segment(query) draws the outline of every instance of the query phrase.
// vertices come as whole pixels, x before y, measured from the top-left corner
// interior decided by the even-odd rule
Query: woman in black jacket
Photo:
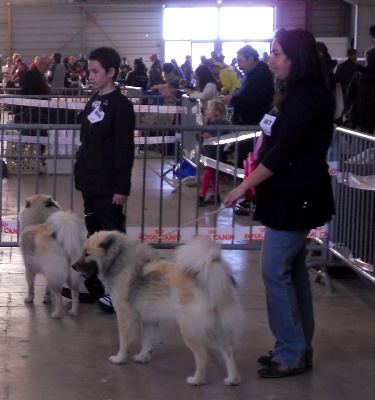
[[[262,273],[266,290],[269,325],[275,339],[274,349],[269,355],[259,357],[258,362],[264,366],[257,371],[260,377],[276,378],[303,372],[312,365],[313,354],[312,343],[314,328],[314,319],[310,281],[305,263],[306,253],[306,238],[310,229],[320,226],[331,219],[334,209],[333,197],[326,156],[333,133],[333,102],[319,58],[314,37],[308,31],[280,29],[275,35],[269,64],[278,79],[279,89],[274,98],[273,109],[262,119],[263,142],[258,155],[258,167],[238,187],[231,191],[224,201],[225,206],[231,206],[252,187],[257,186],[256,218],[266,226],[262,252]]]
[[[350,127],[351,127],[362,132],[373,134],[375,133],[375,48],[371,48],[365,52],[366,66],[358,66],[358,71],[354,76],[351,81],[348,88],[348,95],[351,106],[349,114]]]
[[[135,59],[133,63],[133,67],[131,71],[129,71],[126,77],[125,84],[126,86],[141,87],[143,91],[146,91],[148,86],[148,81],[147,70],[145,65],[141,59]]]

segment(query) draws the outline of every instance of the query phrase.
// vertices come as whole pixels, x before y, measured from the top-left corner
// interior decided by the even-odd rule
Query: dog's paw
[[[132,358],[134,362],[141,363],[148,363],[150,361],[151,357],[150,353],[145,354],[147,355],[142,355],[142,353],[140,353],[138,354],[133,356]]]
[[[233,377],[235,378],[225,378],[224,383],[226,384],[224,385],[232,386],[236,386],[240,384],[241,380],[242,379],[238,376]]]
[[[117,356],[113,356],[109,357],[109,361],[110,361],[115,364],[119,364],[127,362],[126,361],[126,355],[125,357],[121,355],[115,355]]]
[[[186,380],[189,385],[196,386],[204,385],[205,383],[204,379],[198,379],[194,377],[188,377]]]
[[[72,310],[72,309],[68,311],[69,314],[73,316],[78,316],[79,315],[78,311],[74,310]]]
[[[56,312],[51,313],[51,317],[55,319],[59,319],[61,318],[61,314],[55,311]]]
[[[34,297],[32,296],[27,296],[24,298],[24,302],[27,303],[33,303],[34,301]]]

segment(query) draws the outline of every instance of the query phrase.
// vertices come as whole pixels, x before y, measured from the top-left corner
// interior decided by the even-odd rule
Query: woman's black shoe
[[[274,351],[269,351],[269,354],[267,355],[263,355],[258,358],[258,363],[264,366],[269,366],[272,362],[275,355],[273,352]]]
[[[270,366],[273,362],[275,355],[273,351],[269,351],[269,354],[267,355],[263,355],[258,358],[258,363],[261,365],[266,366]],[[306,369],[308,369],[312,368],[312,357],[310,353],[310,357],[306,356],[305,359],[305,365]]]
[[[273,361],[267,366],[262,367],[258,371],[258,376],[264,378],[281,378],[305,372],[307,370],[304,368],[298,368],[300,367],[295,368],[282,364]]]

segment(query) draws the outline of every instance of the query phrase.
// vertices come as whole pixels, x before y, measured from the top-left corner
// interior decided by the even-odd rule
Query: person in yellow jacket
[[[236,90],[240,88],[240,83],[235,73],[228,68],[224,68],[223,63],[216,61],[213,66],[215,77],[219,79],[222,86],[221,89],[221,95],[233,95]]]

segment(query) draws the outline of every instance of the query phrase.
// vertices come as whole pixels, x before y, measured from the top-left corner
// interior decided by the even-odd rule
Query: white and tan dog
[[[212,242],[196,240],[177,249],[174,263],[160,258],[154,249],[147,245],[132,241],[124,234],[114,231],[102,231],[94,234],[85,242],[83,255],[72,267],[78,271],[83,272],[96,270],[112,300],[116,312],[119,332],[120,349],[117,355],[110,357],[112,363],[122,363],[126,362],[129,345],[134,337],[136,322],[140,322],[142,326],[142,347],[140,353],[132,357],[135,362],[145,363],[150,360],[155,330],[160,322],[173,319],[177,321],[184,340],[193,353],[196,363],[195,375],[187,378],[187,383],[193,385],[204,385],[209,346],[218,347],[225,361],[228,375],[224,382],[228,385],[237,385],[240,381],[234,357],[234,340],[241,321],[241,312],[233,293],[234,284],[228,265],[222,260],[219,246]]]
[[[45,275],[47,283],[43,303],[51,302],[50,292],[54,293],[55,303],[55,309],[51,315],[54,318],[61,318],[62,312],[62,300],[61,291],[63,286],[66,282],[71,289],[72,299],[72,309],[68,312],[72,315],[78,315],[79,295],[80,274],[71,269],[71,265],[78,259],[82,252],[82,246],[87,237],[86,229],[83,221],[70,211],[60,211],[59,205],[47,195],[41,194],[29,197],[26,201],[25,207],[20,214],[20,246],[26,270],[26,278],[28,286],[28,296],[24,299],[26,303],[34,303],[34,288],[36,274],[41,273]]]

